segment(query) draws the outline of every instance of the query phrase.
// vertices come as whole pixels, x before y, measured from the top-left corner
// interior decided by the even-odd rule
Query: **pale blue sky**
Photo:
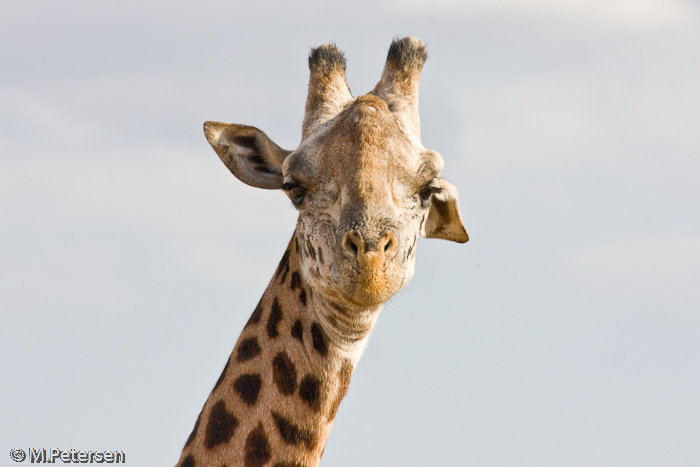
[[[0,9],[0,198],[0,437],[3,450],[32,447],[123,450],[132,466],[173,465],[244,324],[268,282],[294,228],[295,212],[283,194],[253,189],[234,179],[205,141],[201,127],[206,119],[255,125],[288,150],[298,144],[308,75],[306,58],[310,47],[333,41],[347,54],[349,86],[355,95],[369,91],[378,80],[391,38],[415,34],[427,43],[429,55],[421,80],[421,113],[424,145],[443,154],[446,176],[460,191],[461,209],[472,240],[464,246],[432,239],[420,242],[415,280],[385,307],[335,422],[321,466],[447,466],[542,467],[695,466],[700,464],[700,204],[700,4],[686,0],[439,0],[332,2],[167,2],[162,0],[5,2]]]

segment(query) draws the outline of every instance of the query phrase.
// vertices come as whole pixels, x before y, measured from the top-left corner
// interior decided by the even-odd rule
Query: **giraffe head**
[[[333,45],[327,44],[312,50],[309,58],[310,78],[300,146],[292,151],[282,149],[256,127],[207,121],[204,127],[206,137],[225,165],[243,182],[259,188],[284,190],[299,213],[295,242],[303,275],[315,293],[350,308],[378,306],[399,291],[412,278],[415,262],[415,247],[418,233],[428,238],[441,238],[462,243],[469,239],[457,208],[457,189],[441,178],[443,159],[437,152],[424,148],[420,140],[420,124],[418,116],[418,86],[420,73],[427,56],[423,42],[416,38],[409,37],[392,42],[381,80],[369,94],[353,98],[345,81],[345,56]]]

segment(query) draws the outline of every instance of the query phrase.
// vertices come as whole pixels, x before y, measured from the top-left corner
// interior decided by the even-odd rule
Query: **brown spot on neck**
[[[325,357],[328,355],[328,346],[327,342],[326,337],[321,327],[318,323],[314,322],[311,326],[312,341],[314,349],[322,356]]]
[[[272,412],[273,418],[282,439],[286,444],[296,446],[303,444],[306,448],[310,450],[314,448],[317,442],[315,434],[310,430],[300,428],[278,413]]]
[[[344,360],[338,373],[338,390],[331,406],[328,419],[332,421],[335,417],[340,404],[347,392],[349,386],[353,368],[352,364],[348,359]]]
[[[238,377],[234,383],[234,388],[241,398],[248,406],[252,406],[256,404],[262,384],[262,379],[260,374],[254,373],[249,374],[245,374]]]
[[[221,444],[228,443],[234,434],[235,430],[239,423],[237,419],[232,413],[227,410],[225,401],[221,399],[212,408],[210,413],[205,435],[204,445],[207,449],[211,449]]]
[[[277,296],[273,301],[267,323],[267,333],[270,338],[276,338],[279,334],[277,327],[279,323],[282,319],[282,311]]]
[[[295,364],[284,350],[275,356],[272,363],[273,371],[273,379],[280,393],[286,396],[293,394],[296,390],[297,386],[297,378]]]
[[[260,423],[255,429],[250,432],[246,439],[245,446],[245,454],[244,467],[261,467],[269,461],[271,456],[269,442],[262,423]]]

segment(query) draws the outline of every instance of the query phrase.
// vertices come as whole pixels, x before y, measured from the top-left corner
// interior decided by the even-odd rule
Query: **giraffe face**
[[[365,307],[383,303],[402,288],[411,278],[414,270],[417,235],[433,194],[441,190],[438,179],[443,163],[440,155],[414,143],[383,100],[370,95],[359,97],[344,108],[338,115],[321,126],[287,157],[282,167],[283,187],[298,210],[297,239],[303,274],[314,290],[349,305]]]
[[[222,160],[241,181],[257,187],[283,189],[298,210],[297,245],[304,277],[314,291],[352,307],[366,307],[381,304],[401,289],[410,279],[414,270],[417,235],[463,242],[468,240],[457,206],[457,193],[454,187],[439,177],[444,164],[439,153],[424,148],[421,143],[417,107],[417,90],[419,75],[426,57],[424,44],[413,37],[392,43],[382,78],[371,93],[355,98],[350,95],[344,76],[345,58],[334,46],[326,45],[313,50],[309,60],[311,73],[301,145],[293,151],[282,150],[257,128],[242,125],[205,122],[205,135]]]

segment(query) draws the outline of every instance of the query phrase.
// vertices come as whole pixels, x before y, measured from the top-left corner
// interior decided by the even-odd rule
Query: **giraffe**
[[[440,177],[444,162],[437,152],[424,148],[420,140],[420,124],[418,116],[418,81],[427,56],[424,43],[414,36],[392,41],[380,81],[369,94],[353,98],[345,79],[346,58],[332,43],[313,49],[309,56],[310,77],[300,146],[292,151],[281,149],[263,131],[251,126],[210,122],[204,124],[205,137],[227,167],[240,180],[254,187],[283,190],[299,213],[295,231],[273,277],[244,328],[185,445],[178,466],[313,467],[319,464],[332,423],[383,304],[406,284],[414,273],[417,235],[463,243],[469,240],[458,209],[456,188]]]

